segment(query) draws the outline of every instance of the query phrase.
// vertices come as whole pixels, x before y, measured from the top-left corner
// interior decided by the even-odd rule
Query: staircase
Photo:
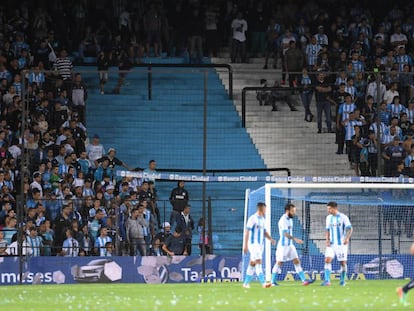
[[[117,149],[117,156],[131,167],[146,168],[150,159],[155,159],[158,168],[187,169],[203,169],[203,163],[203,74],[192,68],[161,68],[153,71],[152,100],[148,99],[146,68],[135,68],[129,73],[121,90],[121,95],[111,94],[117,80],[117,68],[111,68],[104,95],[99,94],[97,74],[93,72],[81,73],[90,90],[87,108],[87,125],[89,134],[98,133],[106,150],[111,147]],[[224,169],[265,168],[265,164],[252,143],[249,135],[241,125],[239,116],[215,70],[211,69],[208,76],[207,150],[207,169]],[[236,183],[206,183],[206,193],[212,200],[213,238],[215,253],[232,254],[239,254],[241,249],[245,188],[256,189],[264,184],[255,182],[238,182]],[[176,186],[176,181],[156,181],[162,220],[168,220],[171,208],[168,199],[171,189]],[[187,182],[186,187],[189,192],[192,209],[192,215],[196,223],[202,214],[202,183]],[[77,71],[86,71],[89,67],[77,67]],[[193,242],[198,243],[196,231]],[[254,175],[269,175],[265,172]]]
[[[246,92],[246,129],[267,167],[286,167],[290,169],[293,176],[338,176],[353,175],[354,171],[349,169],[347,155],[336,155],[335,134],[325,133],[317,134],[316,111],[316,104],[312,103],[311,110],[315,116],[314,121],[310,123],[304,121],[304,110],[299,95],[296,95],[296,111],[291,111],[285,103],[278,103],[278,111],[272,111],[272,106],[260,106],[256,98],[256,92]],[[243,87],[250,86],[260,86],[260,79],[267,79],[270,85],[276,80],[281,80],[281,69],[263,69],[264,58],[254,58],[247,64],[232,64],[233,70],[233,79],[234,105],[241,119],[242,113],[241,95]],[[227,75],[223,72],[218,70],[221,80],[228,91]],[[231,60],[225,57],[212,59],[212,63],[227,63]]]

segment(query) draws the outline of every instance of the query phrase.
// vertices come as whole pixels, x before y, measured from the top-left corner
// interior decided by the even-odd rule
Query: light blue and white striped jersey
[[[78,256],[79,250],[79,243],[77,240],[72,237],[65,239],[62,246],[62,250],[64,250],[66,254],[65,255],[65,256],[70,257],[74,257]]]
[[[403,55],[396,55],[395,58],[395,62],[398,63],[399,72],[403,72],[403,68],[406,64],[410,66],[411,68],[413,65],[413,60],[410,55],[405,54]]]
[[[353,60],[351,61],[352,65],[352,73],[360,72],[364,72],[364,65],[361,61],[357,60]]]
[[[329,233],[330,241],[331,245],[343,245],[343,241],[346,235],[346,230],[352,228],[352,226],[349,219],[345,214],[339,212],[335,215],[328,215],[326,218],[326,229]]]
[[[345,140],[352,140],[352,136],[356,135],[355,134],[355,130],[354,126],[356,125],[361,126],[364,124],[361,121],[357,120],[350,120],[346,122],[345,127]]]
[[[265,218],[262,216],[260,216],[256,213],[249,217],[249,218],[246,225],[246,230],[250,230],[249,238],[249,242],[248,240],[249,245],[263,245],[265,237],[265,232],[267,232],[266,228],[265,227]]]
[[[95,241],[95,247],[98,248],[99,252],[99,256],[106,256],[106,250],[105,246],[107,242],[112,242],[111,236],[110,238],[109,236],[103,237],[99,236]]]
[[[410,109],[408,107],[405,112],[407,113],[407,118],[409,122],[413,124],[414,122],[414,109]]]
[[[406,108],[401,103],[397,104],[391,103],[387,105],[387,109],[391,114],[392,117],[397,117],[399,120],[400,116],[401,111],[402,112],[406,112]]]
[[[352,97],[352,100],[355,100],[357,91],[356,88],[357,87],[351,86],[346,85],[345,88],[345,92],[349,93]]]
[[[349,114],[355,110],[357,108],[355,104],[353,103],[344,103],[339,106],[338,113],[339,114],[341,115],[341,122],[349,118]]]
[[[28,245],[28,249],[27,253],[34,257],[40,256],[40,250],[43,245],[42,240],[42,238],[36,235],[37,236],[31,237],[30,235],[26,237],[26,241]]]
[[[292,244],[292,240],[285,237],[286,232],[292,236],[293,234],[293,219],[288,217],[285,213],[284,215],[282,215],[278,223],[279,233],[280,238],[279,236],[278,246],[288,246]]]
[[[329,40],[327,35],[325,34],[318,33],[314,35],[316,39],[318,44],[322,45],[326,45],[326,47],[329,43]]]
[[[317,64],[318,56],[318,54],[322,48],[322,47],[319,43],[313,44],[312,45],[311,43],[306,46],[305,51],[306,59],[308,67],[309,66],[313,66]]]
[[[404,161],[405,167],[410,167],[411,161],[413,161],[414,159],[414,155],[411,154],[407,156]]]

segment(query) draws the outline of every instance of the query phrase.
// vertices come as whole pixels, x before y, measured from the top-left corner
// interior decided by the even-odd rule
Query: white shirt
[[[88,155],[88,159],[90,160],[92,169],[93,168],[96,168],[94,162],[96,160],[102,157],[105,153],[104,146],[101,144],[96,145],[90,144],[86,147],[86,151]]]
[[[246,37],[245,32],[247,31],[248,27],[246,20],[242,19],[234,19],[232,22],[231,27],[233,31],[233,39],[238,40],[236,41],[244,42],[246,41]]]

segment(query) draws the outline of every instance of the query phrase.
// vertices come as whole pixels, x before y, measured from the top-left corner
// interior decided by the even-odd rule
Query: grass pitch
[[[330,287],[321,287],[319,282],[303,287],[300,282],[283,282],[277,287],[262,289],[258,283],[252,283],[250,289],[243,289],[240,283],[173,284],[159,284],[155,285],[141,284],[84,284],[62,285],[38,285],[4,286],[0,287],[0,310],[26,311],[35,310],[43,311],[74,310],[97,310],[101,311],[120,310],[177,310],[181,311],[194,310],[229,310],[233,311],[244,310],[254,311],[265,310],[316,310],[320,311],[331,310],[349,310],[353,311],[366,310],[384,311],[391,310],[411,310],[414,305],[414,294],[407,296],[408,303],[404,306],[400,305],[394,289],[408,282],[405,280],[386,280],[382,281],[349,281],[346,287],[341,287],[334,281]]]

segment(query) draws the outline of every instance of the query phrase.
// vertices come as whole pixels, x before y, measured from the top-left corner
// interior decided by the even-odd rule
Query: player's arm
[[[344,245],[348,244],[348,243],[353,231],[353,229],[348,217],[346,216],[344,221],[346,234],[345,235],[344,241]]]
[[[243,251],[246,255],[248,252],[248,242],[250,234],[250,230],[251,229],[247,228],[245,230],[244,236]]]
[[[352,226],[350,224],[348,227],[347,225],[345,229],[346,233],[344,240],[344,245],[347,245],[352,234],[353,230]]]
[[[276,243],[276,242],[266,230],[264,234],[267,239],[271,241],[272,245],[275,245]]]
[[[299,244],[303,244],[303,240],[297,238],[290,234],[289,233],[286,229],[284,232],[284,236],[288,239],[292,240]]]
[[[330,244],[330,228],[328,216],[326,219],[326,228],[325,226],[326,230],[325,232],[326,242],[326,246],[328,247],[332,246]]]

